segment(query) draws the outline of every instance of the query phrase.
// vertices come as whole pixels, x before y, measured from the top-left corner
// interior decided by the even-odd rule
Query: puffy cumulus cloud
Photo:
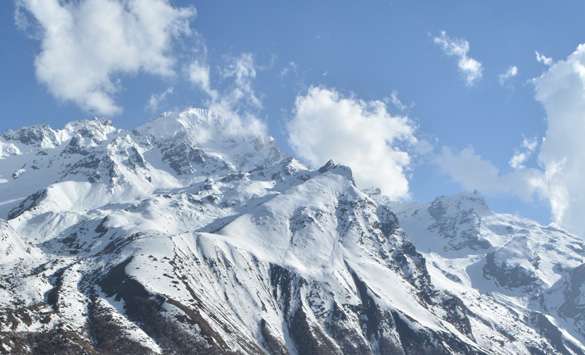
[[[517,76],[519,72],[518,67],[514,65],[509,67],[506,71],[498,76],[499,81],[500,85],[505,85],[508,80]]]
[[[446,55],[456,57],[458,61],[458,68],[460,72],[464,77],[467,86],[471,86],[473,85],[482,78],[483,68],[481,63],[475,59],[469,56],[470,46],[468,41],[463,39],[449,37],[445,31],[442,31],[439,36],[433,38],[434,43],[440,47]]]
[[[542,174],[538,169],[520,169],[507,173],[503,173],[494,165],[490,161],[485,160],[470,147],[465,148],[459,151],[454,151],[447,147],[443,147],[439,154],[435,157],[435,163],[440,170],[447,175],[466,190],[472,191],[476,190],[488,195],[514,195],[524,200],[528,201],[532,199],[535,194],[542,194],[545,190]]]
[[[537,51],[535,51],[536,60],[540,63],[544,64],[544,65],[548,66],[552,65],[553,61],[552,58],[543,55]]]
[[[295,153],[312,166],[319,166],[331,158],[351,167],[357,183],[363,187],[377,187],[390,198],[397,199],[409,196],[409,183],[405,172],[411,162],[411,156],[400,145],[417,143],[412,123],[405,117],[391,115],[383,101],[366,101],[342,95],[333,89],[322,87],[310,87],[306,94],[297,97],[293,116],[288,124],[289,142]]]
[[[546,114],[547,129],[538,155],[539,163],[544,167],[549,199],[554,220],[559,224],[577,233],[585,233],[585,187],[583,176],[585,167],[585,44],[581,44],[565,59],[552,64],[547,71],[535,80],[535,97],[544,107]]]
[[[17,8],[21,17],[23,8],[33,18],[40,30],[41,50],[35,60],[36,75],[39,81],[45,84],[53,95],[62,100],[71,101],[85,109],[106,115],[113,115],[121,110],[112,96],[120,89],[119,76],[141,72],[167,77],[174,75],[175,59],[173,55],[173,42],[179,37],[190,33],[190,20],[195,14],[195,9],[173,7],[167,0],[19,0]],[[27,22],[20,17],[17,23],[21,26]]]

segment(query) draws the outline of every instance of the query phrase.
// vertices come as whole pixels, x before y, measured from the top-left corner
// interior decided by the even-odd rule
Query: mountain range
[[[281,152],[272,138],[232,117],[204,109],[192,108],[167,114],[130,131],[114,127],[111,121],[98,119],[72,122],[59,129],[39,125],[4,132],[0,137],[0,354],[542,354],[585,354],[585,240],[559,228],[491,210],[477,192],[438,197],[430,203],[394,202],[375,190],[358,188],[349,167],[330,161],[314,170]]]

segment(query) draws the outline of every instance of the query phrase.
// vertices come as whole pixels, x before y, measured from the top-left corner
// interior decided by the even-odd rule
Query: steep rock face
[[[493,214],[478,197],[443,198],[422,209],[396,211],[380,198],[370,196],[355,186],[350,169],[331,161],[315,171],[280,153],[272,140],[257,127],[246,127],[240,121],[201,109],[189,109],[181,113],[168,114],[130,132],[114,128],[108,120],[75,121],[59,131],[46,127],[26,128],[0,136],[0,215],[7,221],[0,223],[0,253],[11,256],[0,258],[0,353],[23,354],[61,353],[66,354],[401,354],[582,353],[579,335],[556,320],[557,313],[535,308],[547,287],[560,280],[560,274],[582,263],[579,240],[562,232]],[[489,285],[508,297],[516,290],[529,291],[531,298],[516,308],[487,293]],[[557,267],[550,262],[562,251],[566,260]],[[548,239],[562,235],[562,246],[550,245]],[[519,238],[537,230],[542,239]]]
[[[556,282],[551,288],[547,290],[540,300],[544,311],[542,312],[553,316],[555,321],[567,329],[579,339],[585,338],[585,297],[584,293],[585,287],[585,263],[579,266],[566,272],[563,277]]]

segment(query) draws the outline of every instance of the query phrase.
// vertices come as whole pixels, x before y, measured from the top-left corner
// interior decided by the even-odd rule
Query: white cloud
[[[282,69],[280,73],[281,78],[284,78],[288,76],[289,75],[296,75],[298,70],[298,66],[297,65],[294,61],[291,61],[285,65]]]
[[[440,35],[433,38],[434,43],[440,47],[446,55],[456,57],[458,60],[458,68],[465,79],[466,85],[471,86],[473,85],[482,78],[483,67],[481,63],[468,55],[470,48],[469,42],[463,39],[449,37],[445,31],[442,31]]]
[[[546,112],[547,130],[539,152],[538,158],[545,171],[549,199],[554,220],[559,224],[577,233],[585,233],[585,186],[584,182],[585,160],[585,44],[580,44],[577,49],[564,60],[558,61],[548,68],[546,72],[535,80],[536,93],[535,97],[543,106]]]
[[[514,169],[518,169],[524,167],[525,162],[528,158],[527,154],[524,152],[517,152],[510,158],[509,163],[510,167]]]
[[[77,1],[55,0],[19,0],[18,10],[24,8],[36,21],[41,29],[41,50],[35,60],[36,73],[38,80],[45,84],[53,95],[62,100],[71,101],[85,109],[106,115],[113,115],[121,110],[112,96],[120,89],[120,76],[142,72],[167,77],[174,75],[175,59],[173,55],[173,42],[179,37],[190,33],[189,21],[196,14],[193,8],[175,8],[166,0],[81,0]],[[22,24],[27,23],[21,18],[18,23]]]
[[[524,163],[538,150],[538,141],[525,139],[521,150],[516,151],[509,163],[514,170],[508,173],[502,173],[492,164],[483,160],[469,148],[457,153],[445,148],[436,161],[442,170],[467,189],[476,189],[489,194],[514,194],[524,198],[536,195],[549,201],[553,222],[575,233],[585,235],[585,185],[582,180],[585,169],[585,105],[585,44],[581,44],[566,59],[555,62],[537,53],[538,60],[550,67],[541,76],[533,80],[536,89],[535,98],[545,107],[547,128],[538,152],[538,169],[525,168]]]
[[[548,66],[552,65],[553,61],[552,58],[548,57],[547,57],[544,55],[543,55],[537,51],[535,51],[536,60],[540,63],[544,64],[544,65]]]
[[[214,89],[210,82],[208,73],[196,76],[204,79],[194,81],[208,91],[210,99],[207,104],[210,111],[214,112],[216,117],[222,117],[234,121],[239,121],[248,129],[262,135],[268,137],[266,126],[263,122],[257,115],[258,110],[262,108],[262,103],[256,94],[254,87],[254,82],[256,78],[257,72],[254,56],[249,53],[244,53],[236,57],[230,57],[227,64],[219,69],[220,75],[224,82],[221,89]],[[208,66],[200,65],[203,69],[198,69],[205,73],[209,72]]]
[[[198,87],[204,92],[212,98],[216,98],[217,92],[211,88],[210,79],[210,70],[209,66],[201,61],[196,59],[188,65],[187,72],[189,81]]]
[[[170,87],[168,88],[162,92],[157,94],[152,94],[149,99],[147,106],[147,109],[151,112],[156,112],[158,111],[160,106],[168,97],[174,93],[174,87]]]
[[[439,169],[449,176],[465,189],[470,191],[477,190],[488,195],[514,195],[519,197],[524,200],[530,200],[535,193],[542,193],[543,185],[541,172],[535,169],[523,169],[517,170],[507,173],[502,173],[497,167],[474,152],[473,148],[469,147],[463,149],[457,152],[452,151],[450,148],[444,147],[434,160]]]
[[[531,157],[538,146],[538,140],[535,138],[524,138],[522,142],[522,146],[520,150],[516,150],[514,154],[509,161],[509,165],[514,169],[521,169],[525,167],[524,165],[527,160]]]
[[[221,76],[225,79],[232,81],[231,90],[221,99],[232,106],[236,104],[243,105],[248,105],[254,108],[262,108],[262,101],[257,97],[252,85],[255,79],[257,74],[254,56],[249,53],[244,53],[237,57],[231,58],[227,66],[221,70]]]
[[[519,71],[517,67],[513,65],[508,68],[505,73],[500,74],[498,78],[499,80],[500,85],[503,85],[510,79],[517,76]]]
[[[17,28],[22,31],[27,31],[31,28],[31,24],[27,15],[27,10],[26,10],[22,1],[16,1],[15,4],[14,18],[14,22]],[[34,39],[38,39],[40,38],[35,38],[35,34],[26,32]]]
[[[321,165],[329,159],[333,159],[352,168],[356,182],[363,187],[377,187],[390,198],[397,199],[408,196],[409,184],[405,173],[411,162],[411,157],[408,152],[401,148],[400,144],[413,144],[417,142],[412,123],[405,117],[394,116],[389,113],[385,103],[381,101],[365,101],[350,97],[345,97],[333,89],[321,87],[311,87],[305,95],[297,97],[293,117],[288,125],[289,143],[297,155],[314,167]]]
[[[394,90],[395,91],[392,91],[390,95],[385,101],[390,104],[396,109],[401,112],[404,112],[413,107],[414,107],[414,103],[406,104],[400,99],[398,92]]]

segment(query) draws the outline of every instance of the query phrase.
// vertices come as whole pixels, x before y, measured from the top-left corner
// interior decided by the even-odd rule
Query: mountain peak
[[[226,141],[241,139],[257,139],[270,141],[274,140],[266,134],[264,127],[255,120],[251,120],[246,122],[232,112],[219,112],[215,109],[211,109],[194,107],[190,107],[185,110],[166,112],[159,117],[145,124],[136,130],[142,134],[155,136],[157,139],[162,140],[172,138],[180,138],[187,137],[193,144],[202,146],[211,144],[216,140]]]
[[[323,166],[318,169],[319,173],[333,172],[345,177],[352,181],[355,184],[353,177],[353,173],[350,167],[348,166],[336,163],[333,159],[329,159]]]
[[[243,119],[231,112],[219,112],[213,109],[192,108],[177,112],[169,112],[137,129],[138,134],[151,137],[160,145],[169,151],[180,152],[199,157],[198,160],[204,160],[202,154],[213,160],[221,160],[238,170],[247,171],[284,158],[275,143],[273,138],[267,134],[265,126],[254,118]],[[177,149],[180,144],[183,148]]]
[[[107,140],[109,135],[117,131],[110,119],[96,118],[71,122],[65,125],[64,129],[61,131],[63,135],[63,141],[76,135],[93,140],[97,142]]]

